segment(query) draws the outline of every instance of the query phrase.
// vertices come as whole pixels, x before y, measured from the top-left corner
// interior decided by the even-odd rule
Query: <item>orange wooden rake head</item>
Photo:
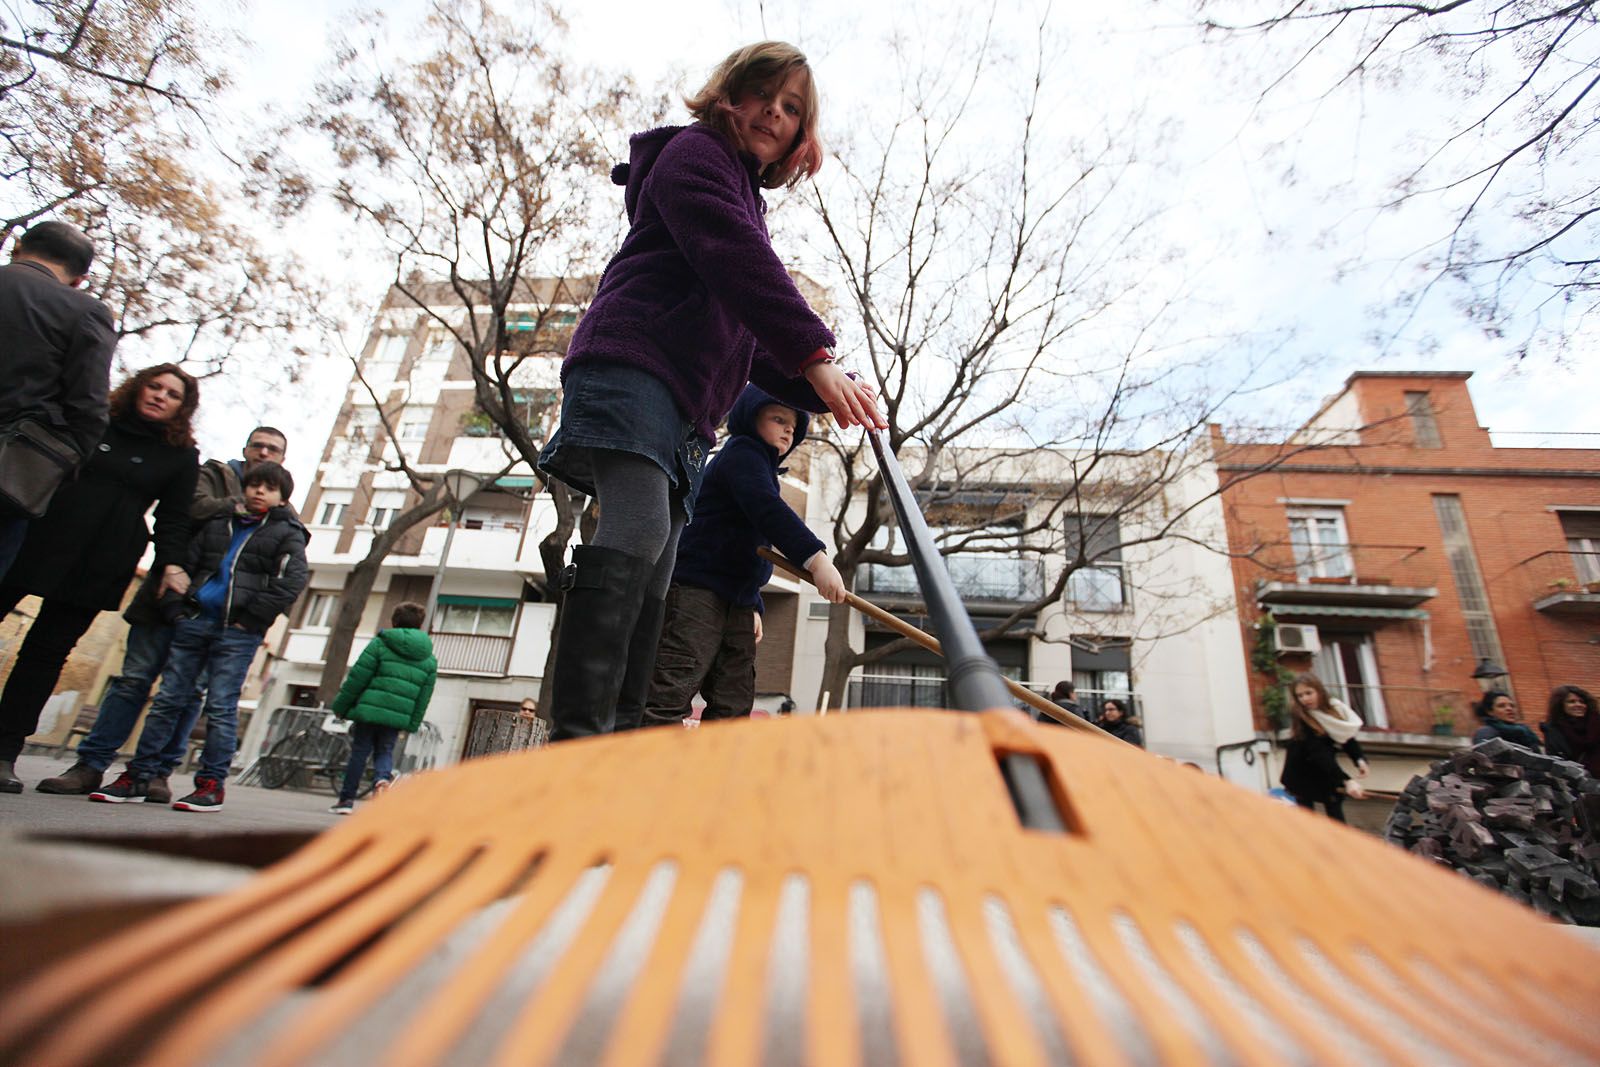
[[[1600,953],[1500,896],[1367,836],[1109,741],[1030,723],[1017,714],[896,711],[631,733],[483,760],[411,779],[236,893],[186,905],[47,970],[11,994],[0,1016],[0,1047],[7,1062],[30,1065],[251,1063],[516,1064],[747,1064],[1600,1063]],[[1037,759],[1067,827],[1061,834],[1022,829],[999,768],[1002,756]]]

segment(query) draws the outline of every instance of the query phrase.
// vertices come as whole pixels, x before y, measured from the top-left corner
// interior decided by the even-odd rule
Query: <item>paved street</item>
[[[28,786],[21,795],[0,794],[0,825],[4,831],[99,836],[132,834],[277,832],[292,831],[314,834],[341,819],[327,812],[334,799],[329,792],[307,793],[287,789],[271,790],[228,783],[226,801],[222,811],[202,814],[177,811],[167,806],[141,803],[117,804],[91,803],[84,797],[65,797],[39,793],[33,788],[38,781],[61,773],[71,765],[72,760],[25,755],[17,762],[17,774]],[[193,787],[191,777],[174,775],[172,782],[175,797],[182,797]],[[119,763],[107,774],[108,783],[123,767]]]

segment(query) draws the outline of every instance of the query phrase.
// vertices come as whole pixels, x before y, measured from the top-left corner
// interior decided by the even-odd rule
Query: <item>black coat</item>
[[[104,303],[62,283],[42,264],[19,260],[0,267],[0,381],[0,426],[6,426],[25,416],[35,417],[72,437],[80,455],[87,455],[106,429],[110,360],[117,341],[110,312]]]
[[[112,422],[76,479],[57,491],[45,516],[31,523],[24,545],[7,575],[5,584],[32,594],[98,610],[114,610],[120,605],[151,537],[145,514],[156,501],[155,557],[152,570],[184,563],[190,531],[189,513],[199,467],[196,448],[167,445],[159,428],[130,415]]]
[[[308,569],[305,552],[309,534],[291,507],[274,507],[241,547],[233,565],[226,623],[264,634],[278,616],[287,612],[308,582]],[[201,525],[190,543],[186,567],[192,579],[187,600],[192,605],[201,588],[215,576],[227,553],[234,534],[234,519],[224,514]]]
[[[1337,763],[1335,743],[1327,735],[1307,729],[1302,736],[1291,736],[1285,745],[1284,764],[1280,779],[1285,790],[1298,799],[1322,803],[1333,797],[1350,777]],[[1352,736],[1341,748],[1354,763],[1364,760],[1364,752],[1357,739]]]

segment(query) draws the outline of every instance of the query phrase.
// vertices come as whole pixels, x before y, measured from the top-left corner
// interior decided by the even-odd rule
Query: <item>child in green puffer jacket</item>
[[[426,613],[423,605],[408,601],[397,606],[391,616],[392,627],[375,635],[353,665],[331,706],[336,715],[352,720],[352,749],[337,802],[330,810],[336,814],[350,814],[370,755],[374,766],[374,792],[382,792],[393,778],[393,750],[400,731],[415,732],[422,722],[436,682],[437,664],[428,635],[421,628]]]

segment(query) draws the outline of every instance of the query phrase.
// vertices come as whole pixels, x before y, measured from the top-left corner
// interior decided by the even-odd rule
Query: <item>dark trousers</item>
[[[675,584],[667,592],[662,636],[657,650],[656,665],[643,715],[644,726],[678,724],[690,716],[693,695],[699,691],[707,701],[701,720],[748,716],[753,708],[755,683],[754,609],[732,605],[709,590]]]
[[[13,561],[20,551],[29,528],[29,520],[23,517],[10,515],[0,505],[0,580],[4,579]]]
[[[350,729],[351,751],[339,795],[340,802],[353,802],[357,796],[368,759],[372,758],[375,782],[391,780],[393,776],[393,752],[399,733],[399,729],[363,722],[354,722]]]
[[[1343,812],[1343,797],[1338,794],[1333,794],[1324,801],[1323,805],[1329,817],[1341,823],[1346,822]],[[1316,802],[1312,800],[1294,796],[1295,803],[1302,808],[1314,811]]]
[[[26,739],[37,727],[40,713],[54,689],[69,654],[99,613],[99,609],[81,607],[48,597],[44,600],[15,657],[10,676],[0,697],[0,761],[16,761]],[[11,611],[27,594],[15,586],[0,586],[0,618]]]

